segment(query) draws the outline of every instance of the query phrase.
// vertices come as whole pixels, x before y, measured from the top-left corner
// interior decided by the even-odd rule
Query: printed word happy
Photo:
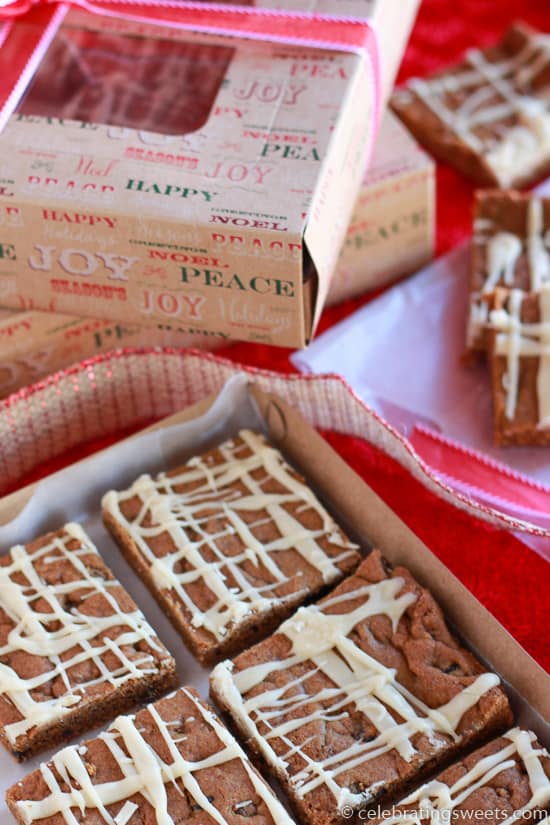
[[[105,226],[111,229],[115,228],[117,223],[116,218],[108,216],[101,216],[83,213],[71,213],[48,209],[42,209],[42,218],[47,221],[62,222],[80,225],[96,226],[98,225]]]

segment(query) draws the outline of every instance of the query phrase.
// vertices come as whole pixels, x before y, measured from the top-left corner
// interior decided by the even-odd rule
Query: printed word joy
[[[159,314],[173,318],[184,317],[195,320],[202,320],[202,308],[206,300],[205,296],[196,293],[165,290],[157,290],[153,288],[144,288],[142,295],[143,300],[139,308],[142,314]]]
[[[293,105],[297,103],[298,97],[307,89],[306,85],[285,81],[280,82],[252,79],[243,86],[234,88],[233,93],[234,97],[239,100],[249,100],[254,98],[264,103],[270,103],[281,102],[285,105]]]
[[[55,246],[46,246],[37,243],[34,247],[34,253],[29,256],[28,263],[31,268],[36,271],[51,271],[56,262],[62,270],[72,275],[91,276],[100,268],[107,271],[107,278],[111,280],[124,281],[128,280],[127,272],[139,258],[104,252],[90,252],[86,250],[72,248],[64,249],[58,252]]]

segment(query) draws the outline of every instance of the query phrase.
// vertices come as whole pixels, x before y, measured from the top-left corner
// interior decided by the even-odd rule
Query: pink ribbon
[[[375,118],[379,117],[380,77],[376,32],[367,21],[355,18],[205,2],[166,0],[71,0],[65,3],[60,0],[0,0],[0,130],[15,109],[69,8],[73,7],[97,14],[136,22],[161,25],[216,36],[231,36],[259,41],[364,54],[369,58],[372,72]],[[20,38],[14,43],[19,21],[33,24],[25,33],[24,43]]]

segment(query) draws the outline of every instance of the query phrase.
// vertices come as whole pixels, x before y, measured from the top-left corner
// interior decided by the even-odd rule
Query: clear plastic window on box
[[[64,24],[55,36],[18,109],[20,114],[50,117],[156,132],[168,135],[183,135],[199,130],[207,121],[234,52],[233,48],[198,42],[188,42],[113,32],[91,30]]]

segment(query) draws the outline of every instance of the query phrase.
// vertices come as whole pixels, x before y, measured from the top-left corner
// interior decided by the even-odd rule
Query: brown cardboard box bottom
[[[378,546],[391,562],[407,566],[422,583],[430,588],[457,632],[486,663],[499,674],[506,685],[519,723],[530,726],[548,747],[550,743],[550,677],[412,532],[334,451],[297,411],[276,396],[264,393],[252,384],[247,384],[247,403],[257,411],[270,438],[300,471],[349,533],[364,546]],[[203,423],[195,420],[210,409],[216,399],[207,399],[149,428],[166,438],[170,426],[183,421],[197,428]],[[0,525],[5,525],[17,516],[37,491],[39,485],[33,485],[0,500]],[[104,451],[99,457],[116,467],[125,447],[133,448],[134,436]],[[60,513],[47,497],[42,497],[48,504],[41,517],[40,529],[51,529],[53,519],[61,518]],[[147,454],[132,448],[133,459],[131,471],[137,475],[150,469]],[[138,600],[147,598],[144,589],[134,593],[130,568],[123,568],[124,582],[148,616],[151,608]],[[87,471],[93,456],[70,468],[93,487],[94,477]],[[199,427],[196,442],[199,450],[220,440],[219,432],[206,436]],[[100,489],[93,489],[89,494],[93,509],[98,508]],[[192,666],[182,675],[186,681],[192,681]],[[60,481],[69,470],[64,470],[49,479]],[[108,557],[108,564],[116,563],[114,558]],[[71,514],[63,511],[64,518]],[[27,771],[22,767],[21,776]]]
[[[435,163],[420,147],[391,111],[387,111],[383,117],[372,160],[365,174],[337,266],[331,280],[327,305],[331,305],[384,285],[405,275],[411,274],[427,263],[433,257],[435,238]]]

